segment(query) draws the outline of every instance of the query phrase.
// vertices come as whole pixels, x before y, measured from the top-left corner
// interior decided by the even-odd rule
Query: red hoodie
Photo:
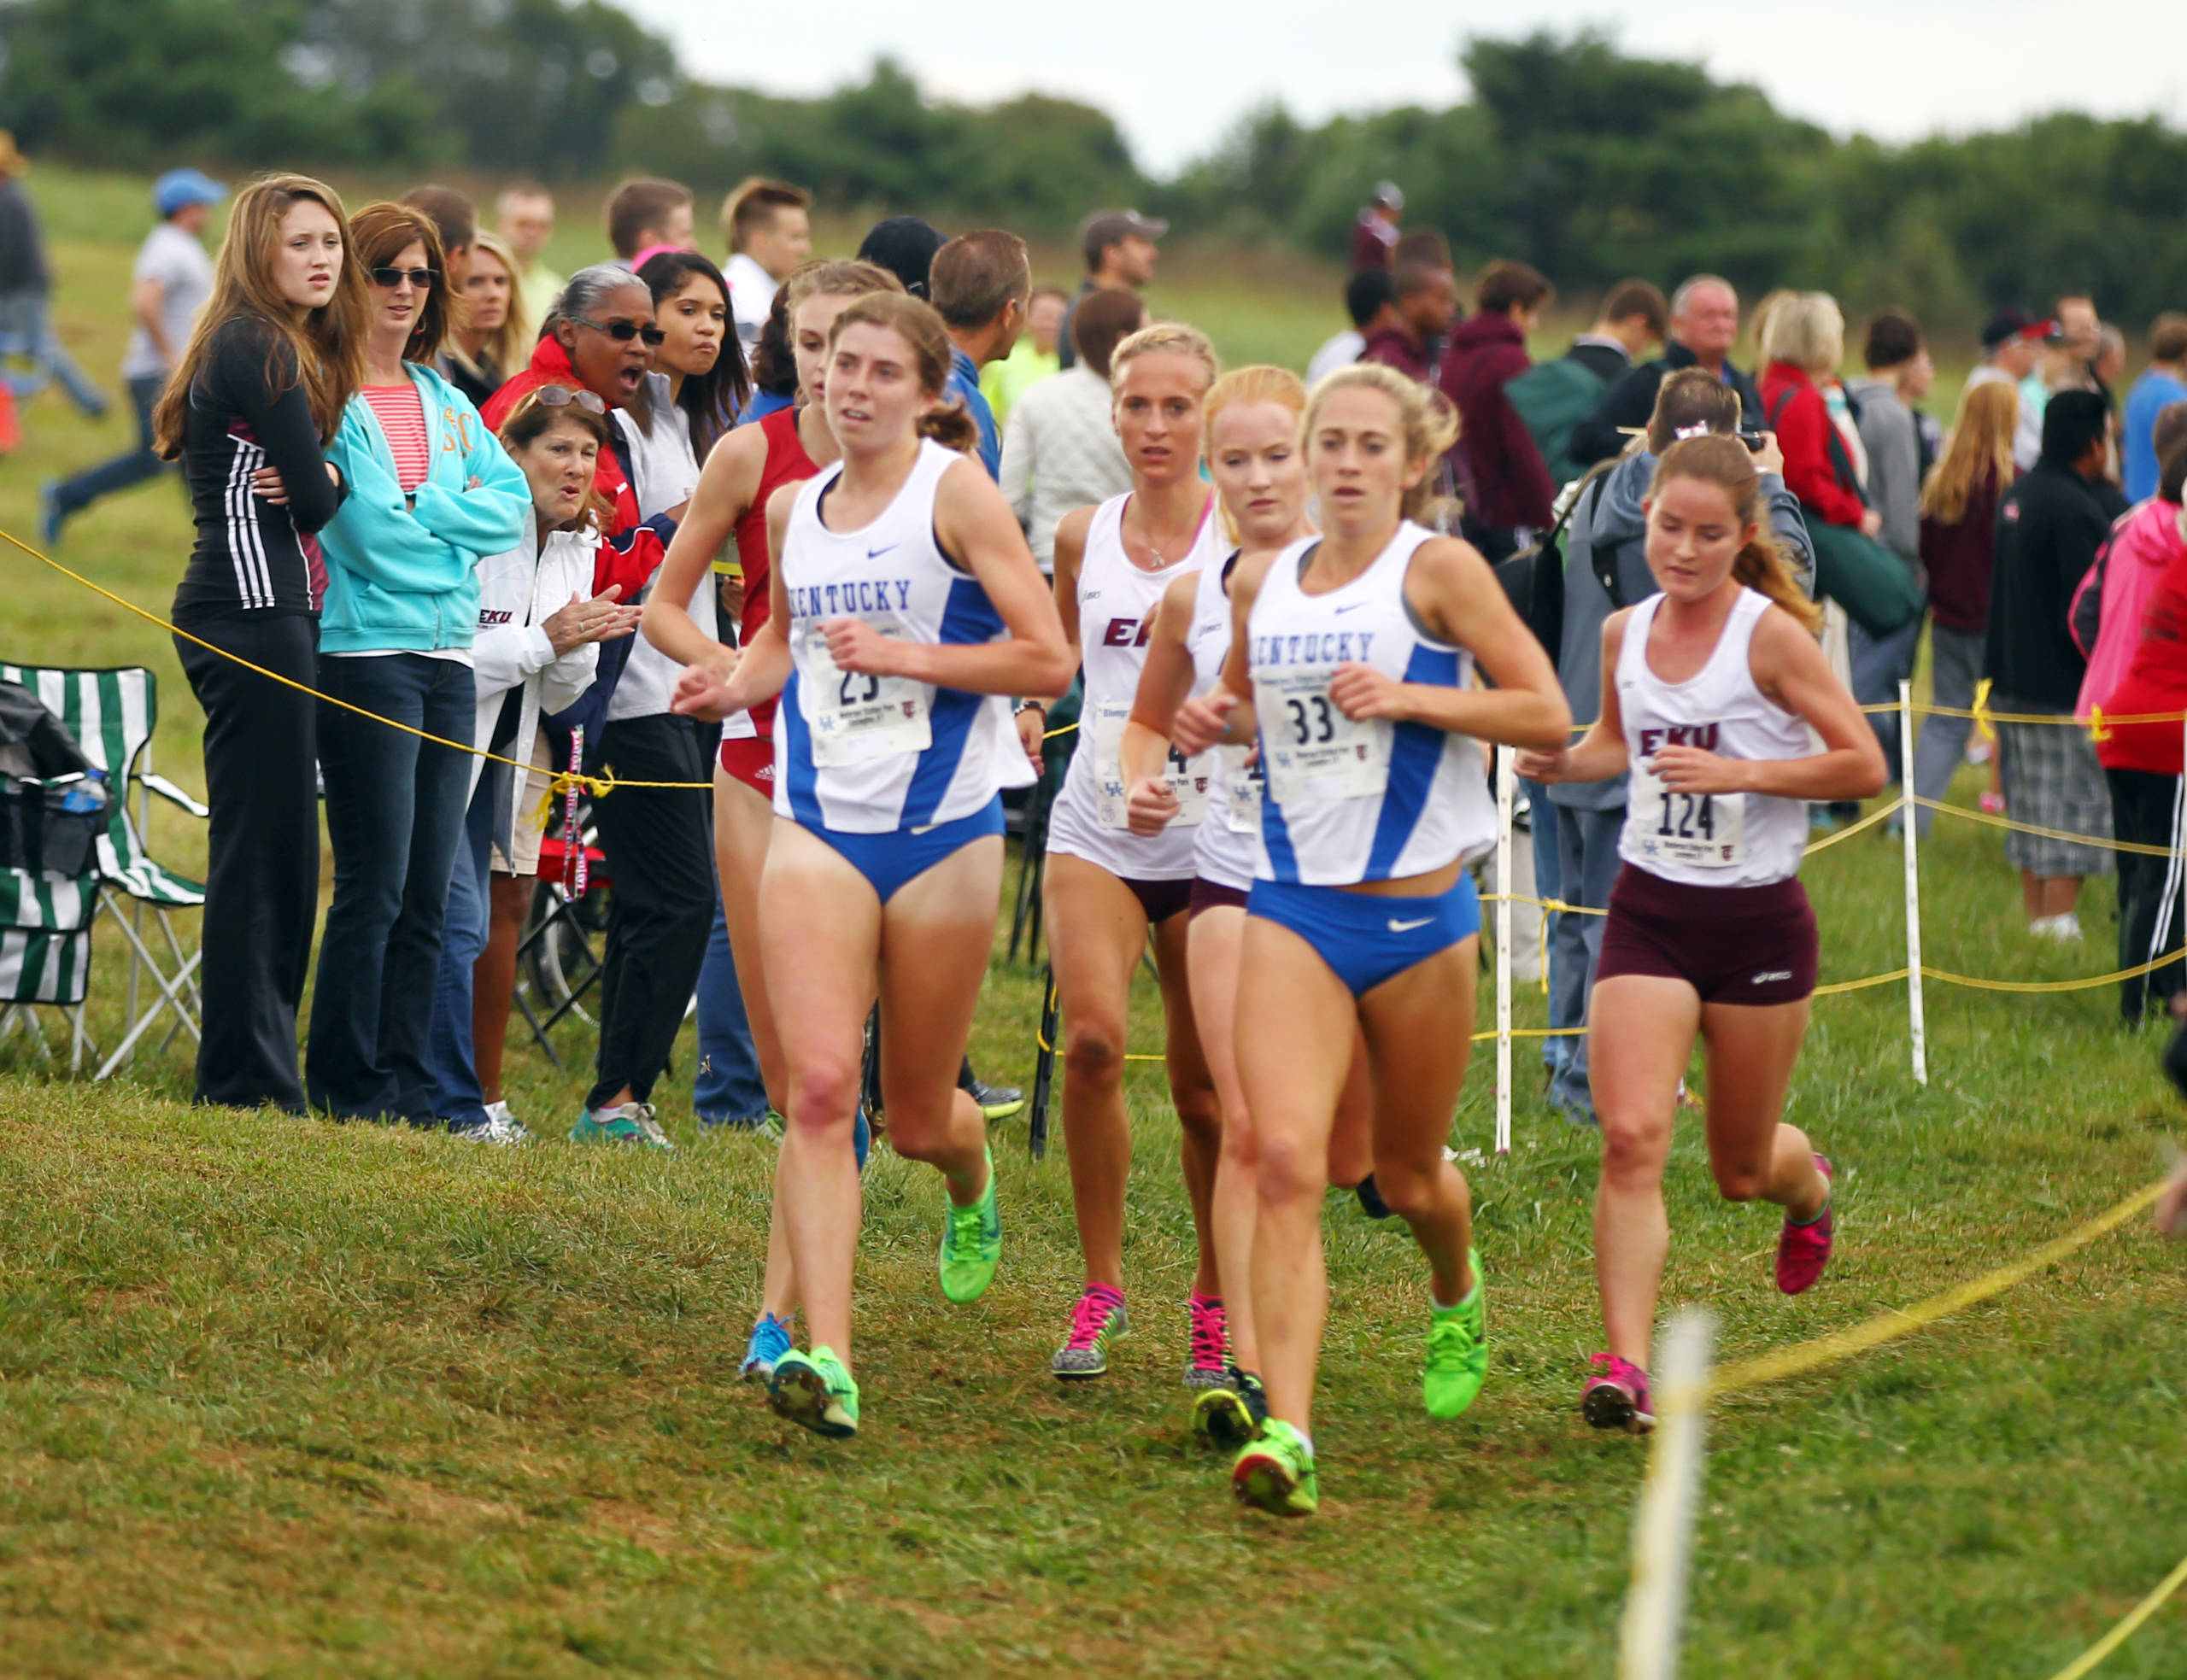
[[[1550,525],[1556,490],[1533,438],[1506,394],[1505,384],[1533,366],[1519,325],[1507,315],[1484,312],[1454,326],[1439,372],[1439,388],[1458,409],[1463,430],[1452,453],[1463,457],[1480,506],[1469,510],[1481,524],[1501,531],[1524,526],[1540,531]]]
[[[613,584],[622,584],[621,600],[633,601],[660,565],[677,523],[665,515],[642,521],[628,465],[621,453],[620,433],[610,422],[611,446],[599,452],[594,487],[613,508],[613,521],[596,552],[593,590],[596,595]],[[551,335],[538,341],[531,364],[504,383],[485,404],[481,415],[488,427],[495,431],[523,398],[543,384],[560,384],[574,389],[583,388],[563,347]]]
[[[2187,534],[2180,530],[2181,510],[2170,504],[2152,500],[2136,513],[2153,509],[2151,522],[2164,528],[2146,532],[2151,552],[2168,541],[2171,555],[2146,598],[2138,640],[2126,672],[2102,705],[2107,717],[2102,735],[2096,741],[2097,756],[2105,768],[2141,770],[2175,777],[2183,771],[2183,730],[2179,723],[2117,725],[2108,718],[2177,713],[2187,709]],[[2112,566],[2121,564],[2115,542]]]

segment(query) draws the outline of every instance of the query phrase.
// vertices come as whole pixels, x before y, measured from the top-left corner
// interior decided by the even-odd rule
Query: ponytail
[[[1659,459],[1649,491],[1652,500],[1673,478],[1692,478],[1715,485],[1725,492],[1742,527],[1752,527],[1755,533],[1735,558],[1731,574],[1736,582],[1761,594],[1791,615],[1810,634],[1820,633],[1823,622],[1822,612],[1799,588],[1789,560],[1768,524],[1759,472],[1748,449],[1738,438],[1711,433],[1674,442]]]
[[[930,439],[959,454],[969,455],[976,454],[982,439],[978,424],[961,398],[953,398],[930,410],[918,420],[916,430],[919,437]]]

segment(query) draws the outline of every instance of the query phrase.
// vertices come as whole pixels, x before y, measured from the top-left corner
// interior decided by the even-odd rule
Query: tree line
[[[716,190],[754,172],[798,180],[830,204],[1063,235],[1088,208],[1129,202],[1170,217],[1181,231],[1337,255],[1368,188],[1385,178],[1405,187],[1410,225],[1442,228],[1464,269],[1494,255],[1523,258],[1578,295],[1633,273],[1667,281],[1705,266],[1751,291],[1779,284],[1831,289],[1855,311],[1885,301],[1908,304],[1939,322],[1967,322],[1997,304],[2037,307],[2062,290],[2091,289],[2104,313],[2137,329],[2177,297],[2187,268],[2187,135],[2161,121],[2049,114],[2010,130],[1888,146],[1862,137],[1843,141],[1693,64],[1631,56],[1598,32],[1471,39],[1459,54],[1473,97],[1444,109],[1405,107],[1310,126],[1275,105],[1250,114],[1208,155],[1167,181],[1146,177],[1109,115],[1078,102],[1035,95],[981,108],[929,97],[901,67],[879,60],[863,81],[808,100],[704,83],[682,73],[671,46],[607,0],[23,0],[0,11],[0,119],[24,144],[91,164],[152,169],[185,156],[233,166],[447,167],[564,180],[658,172]]]

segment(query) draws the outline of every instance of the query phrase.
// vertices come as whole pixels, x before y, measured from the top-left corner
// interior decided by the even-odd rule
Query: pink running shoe
[[[1804,1225],[1793,1222],[1788,1215],[1781,1231],[1775,1266],[1776,1285],[1786,1295],[1797,1295],[1810,1287],[1822,1274],[1832,1252],[1835,1220],[1832,1203],[1827,1197],[1822,1211],[1812,1222]],[[1818,1152],[1813,1159],[1828,1185],[1835,1178],[1831,1162]]]
[[[1634,1435],[1650,1433],[1654,1425],[1649,1375],[1636,1365],[1605,1352],[1592,1355],[1590,1363],[1593,1372],[1583,1392],[1582,1410],[1586,1421],[1597,1429],[1621,1429]]]
[[[1226,1313],[1222,1298],[1193,1293],[1188,1300],[1190,1353],[1183,1380],[1187,1390],[1201,1390],[1228,1386],[1230,1383]]]

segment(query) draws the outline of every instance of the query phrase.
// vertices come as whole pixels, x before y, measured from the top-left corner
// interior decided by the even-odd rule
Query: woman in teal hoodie
[[[527,482],[462,394],[429,366],[449,325],[442,247],[432,222],[405,205],[368,205],[351,220],[352,242],[372,283],[363,389],[349,403],[329,454],[350,492],[339,513],[320,534],[326,569],[319,670],[321,694],[372,715],[322,705],[319,745],[336,880],[320,949],[304,1066],[309,1102],[337,1118],[403,1119],[427,1126],[437,1119],[427,1042],[448,892],[469,792],[469,754],[432,744],[408,729],[460,742],[472,739],[476,698],[470,648],[478,618],[479,559],[515,546],[531,506]]]

